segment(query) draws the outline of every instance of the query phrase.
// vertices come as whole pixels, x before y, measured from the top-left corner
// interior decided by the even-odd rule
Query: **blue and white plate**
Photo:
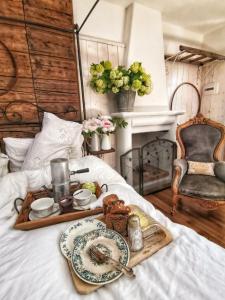
[[[104,285],[113,281],[120,277],[123,273],[114,268],[110,263],[106,262],[97,262],[94,258],[90,256],[89,250],[92,245],[94,245],[101,251],[116,260],[127,266],[129,262],[130,253],[128,245],[124,238],[121,235],[114,231],[109,229],[101,229],[97,230],[94,230],[74,239],[74,248],[72,258],[72,266],[74,271],[80,279],[88,283],[96,285]]]
[[[102,222],[98,220],[91,218],[85,218],[87,219],[78,220],[67,228],[62,234],[59,242],[61,251],[64,256],[69,260],[71,260],[72,253],[74,248],[74,239],[77,237],[93,230],[99,229],[103,229],[103,231],[106,227],[106,225]]]

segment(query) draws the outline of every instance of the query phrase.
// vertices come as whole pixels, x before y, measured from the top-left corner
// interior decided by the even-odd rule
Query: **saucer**
[[[94,194],[92,194],[90,203],[88,203],[88,204],[84,206],[80,206],[75,204],[75,200],[74,199],[73,208],[76,210],[86,210],[90,209],[90,204],[96,201],[97,199],[96,195]]]
[[[39,217],[31,210],[29,214],[29,220],[32,221],[42,219],[47,217],[56,216],[60,214],[62,212],[60,212],[58,203],[54,203],[53,210],[51,214],[49,215],[51,216]]]

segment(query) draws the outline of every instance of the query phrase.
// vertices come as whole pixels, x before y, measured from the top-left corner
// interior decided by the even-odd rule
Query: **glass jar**
[[[133,251],[140,251],[144,246],[143,237],[140,223],[140,219],[138,215],[130,215],[128,219],[128,236],[130,244],[130,250]]]

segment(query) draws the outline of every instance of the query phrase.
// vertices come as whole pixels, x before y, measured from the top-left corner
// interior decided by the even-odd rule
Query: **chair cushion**
[[[203,198],[207,200],[224,200],[225,202],[225,183],[216,177],[215,176],[199,175],[185,175],[183,178],[179,187],[179,191],[180,193],[185,195],[192,196],[200,198]]]

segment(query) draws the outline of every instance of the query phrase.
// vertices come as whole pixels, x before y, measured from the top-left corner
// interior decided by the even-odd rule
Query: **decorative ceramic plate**
[[[29,214],[29,219],[30,221],[39,220],[47,217],[56,216],[60,214],[60,212],[59,205],[56,203],[54,203],[53,210],[50,216],[40,217],[39,217],[31,210]]]
[[[74,248],[74,239],[79,236],[88,232],[98,229],[103,229],[103,231],[106,227],[106,225],[100,221],[97,220],[92,218],[88,218],[80,220],[79,220],[74,223],[67,228],[62,234],[59,241],[62,254],[69,260],[71,260],[72,253]]]
[[[124,238],[121,235],[114,231],[109,229],[104,230],[100,229],[99,230],[95,230],[78,237],[74,241],[74,248],[72,258],[72,266],[75,272],[79,278],[88,283],[96,285],[103,285],[113,281],[120,277],[122,274],[122,272],[117,270],[109,263],[105,262],[101,263],[97,262],[94,258],[90,256],[89,251],[90,247],[94,245],[101,251],[107,255],[120,262],[127,266],[129,261],[130,254],[128,245]]]
[[[90,204],[96,201],[97,199],[96,195],[94,193],[91,197],[91,199],[90,203],[84,206],[80,206],[76,204],[76,200],[74,200],[73,207],[75,210],[86,210],[90,209]]]

